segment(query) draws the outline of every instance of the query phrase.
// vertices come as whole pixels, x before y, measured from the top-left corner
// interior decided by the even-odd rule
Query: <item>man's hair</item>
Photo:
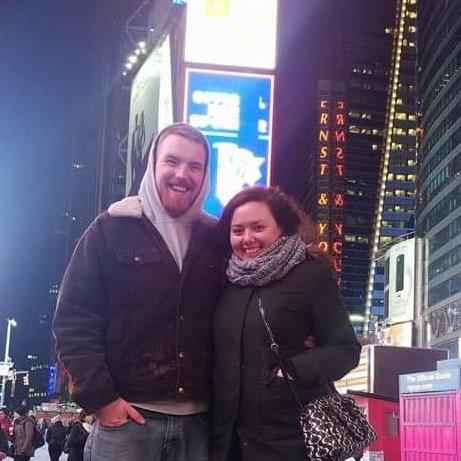
[[[14,409],[14,412],[20,415],[21,416],[26,416],[28,411],[26,407],[24,406],[19,406]]]
[[[181,136],[191,141],[199,144],[203,146],[208,156],[209,150],[209,146],[208,142],[203,134],[196,128],[189,124],[185,123],[175,123],[168,126],[161,131],[156,141],[155,149],[157,150],[159,145],[161,144],[166,137],[173,134]]]

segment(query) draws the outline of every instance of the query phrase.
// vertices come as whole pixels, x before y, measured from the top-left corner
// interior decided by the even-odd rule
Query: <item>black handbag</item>
[[[299,420],[304,439],[307,461],[343,461],[352,457],[360,459],[365,448],[371,444],[377,437],[376,433],[369,423],[361,410],[353,399],[339,394],[331,383],[332,393],[312,400],[304,406],[295,385],[295,380],[288,374],[283,358],[279,353],[279,346],[276,342],[260,297],[258,297],[258,307],[270,340],[270,347],[276,356],[282,373],[293,395],[299,410]]]

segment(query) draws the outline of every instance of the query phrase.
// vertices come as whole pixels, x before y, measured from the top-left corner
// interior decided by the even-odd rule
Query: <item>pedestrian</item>
[[[27,409],[23,406],[15,408],[14,412],[12,446],[12,452],[14,461],[29,461],[34,455],[35,449],[33,444],[34,432],[34,422],[27,414]]]
[[[6,437],[7,441],[10,437],[10,435],[11,421],[9,417],[9,413],[7,407],[2,407],[4,408],[0,408],[0,428]]]
[[[73,423],[66,443],[67,447],[68,459],[67,461],[83,461],[84,457],[84,449],[85,443],[89,434],[91,430],[91,416],[88,416],[85,411],[81,411],[77,420]]]
[[[51,419],[51,425],[48,429],[46,433],[46,441],[48,444],[48,450],[50,461],[58,461],[63,451],[65,438],[67,433],[67,428],[63,424],[60,415],[57,415]]]
[[[209,187],[209,146],[201,132],[186,123],[172,124],[162,130],[152,145],[138,196],[130,197],[112,205],[89,226],[78,244],[63,278],[53,325],[58,354],[74,383],[73,398],[89,413],[95,413],[97,420],[89,436],[85,453],[94,461],[158,460],[199,461],[208,459],[209,432],[208,427],[209,393],[211,370],[211,315],[223,286],[223,258],[216,252],[213,243],[216,221],[202,212],[202,205]]]
[[[213,323],[215,360],[214,375],[214,396],[211,450],[211,461],[240,459],[244,461],[305,461],[304,443],[298,419],[298,408],[289,386],[278,364],[261,312],[262,307],[280,350],[286,368],[304,403],[331,392],[329,383],[340,378],[357,365],[361,348],[339,296],[338,285],[326,263],[309,249],[307,236],[303,235],[304,216],[295,203],[277,188],[247,188],[236,195],[224,209],[219,226],[222,237],[226,242],[229,258],[227,272],[229,282],[216,309]],[[306,348],[306,337],[315,336],[315,348]]]
[[[9,446],[7,437],[4,431],[0,431],[0,460],[4,459],[8,456],[9,450]]]

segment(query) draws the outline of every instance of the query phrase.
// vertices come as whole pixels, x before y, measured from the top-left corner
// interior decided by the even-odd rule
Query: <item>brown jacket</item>
[[[194,224],[188,251],[181,273],[161,236],[145,217],[113,217],[104,211],[89,227],[78,244],[63,278],[53,325],[59,357],[70,374],[74,384],[74,399],[90,413],[120,396],[132,402],[171,400],[208,401],[209,395],[211,341],[210,326],[212,311],[222,290],[224,261],[214,253],[212,244],[215,221],[205,216]]]
[[[34,427],[34,422],[30,417],[26,416],[21,416],[14,421],[13,442],[13,453],[16,457],[17,455],[33,457],[34,455],[35,449],[33,445]]]

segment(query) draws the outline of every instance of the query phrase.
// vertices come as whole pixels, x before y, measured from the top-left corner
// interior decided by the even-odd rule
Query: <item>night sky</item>
[[[25,328],[21,328],[21,320],[34,318],[34,314],[46,305],[51,274],[49,263],[53,245],[52,231],[65,203],[65,190],[70,161],[72,135],[91,104],[89,70],[95,58],[93,54],[95,36],[92,26],[94,0],[0,0],[0,162],[1,168],[0,197],[0,356],[3,360],[6,320],[7,316],[15,316],[18,322],[12,342],[12,356],[24,343]]]
[[[55,241],[53,230],[65,207],[74,136],[89,119],[88,114],[95,112],[102,99],[102,92],[97,83],[97,69],[101,69],[100,40],[104,28],[119,18],[121,32],[126,17],[135,10],[138,0],[0,0],[0,173],[0,217],[0,359],[2,359],[7,316],[13,316],[19,321],[12,342],[12,356],[22,354],[34,330],[37,313],[49,310],[48,288],[54,279],[53,260]],[[325,36],[319,25],[325,0],[288,0],[291,8],[281,8],[279,37],[282,44],[278,54],[279,65],[284,71],[277,76],[277,101],[274,121],[275,181],[292,194],[299,192],[301,180],[299,164],[288,160],[297,152],[304,153],[309,141],[302,115],[313,96],[314,71],[320,61],[327,62],[324,41],[311,40],[307,37]],[[306,40],[301,48],[299,34],[306,32]],[[303,76],[293,80],[292,75]]]

